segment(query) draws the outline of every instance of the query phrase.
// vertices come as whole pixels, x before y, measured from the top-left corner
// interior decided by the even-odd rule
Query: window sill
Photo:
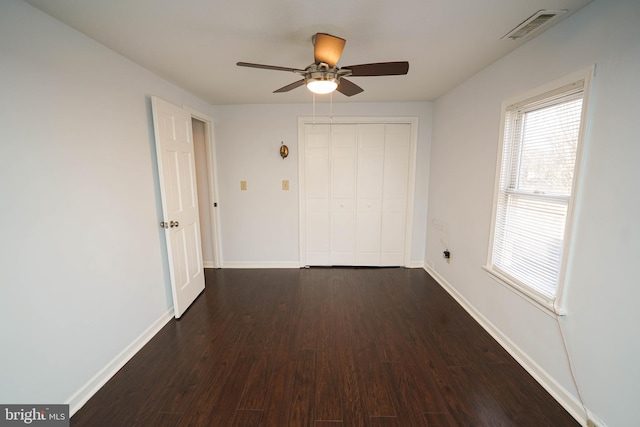
[[[563,309],[556,307],[553,300],[536,292],[531,289],[516,282],[508,277],[493,269],[489,266],[486,265],[481,267],[488,273],[490,278],[522,297],[528,302],[548,315],[555,318],[557,317],[566,315]]]

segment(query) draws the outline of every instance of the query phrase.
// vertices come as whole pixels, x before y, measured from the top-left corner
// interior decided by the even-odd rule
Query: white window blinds
[[[572,194],[582,111],[584,82],[580,81],[507,108],[505,117],[501,167],[497,193],[493,241],[489,268],[521,287],[529,288],[549,302],[555,298],[562,270],[568,209]]]

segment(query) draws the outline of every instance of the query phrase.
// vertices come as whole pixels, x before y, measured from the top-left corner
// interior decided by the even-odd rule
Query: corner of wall
[[[70,416],[72,416],[103,386],[130,360],[134,357],[136,353],[156,335],[174,316],[173,308],[171,308],[151,325],[137,338],[124,349],[119,354],[84,385],[64,402],[70,406]]]
[[[431,267],[425,264],[423,269],[447,292],[514,358],[543,388],[579,422],[583,425],[586,425],[587,419],[587,414],[582,404],[574,395],[570,393],[501,331],[493,324],[463,296],[450,284]]]

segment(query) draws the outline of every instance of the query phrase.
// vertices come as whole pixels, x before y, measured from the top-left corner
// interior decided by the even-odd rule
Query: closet
[[[410,238],[407,228],[411,215],[413,197],[410,183],[413,176],[412,123],[326,123],[318,124],[302,123],[300,132],[301,234],[301,256],[304,265],[315,266],[325,265],[380,266],[403,266],[408,264],[407,249]]]

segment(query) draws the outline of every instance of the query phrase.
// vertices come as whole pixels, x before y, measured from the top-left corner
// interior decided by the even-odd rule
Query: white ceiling
[[[326,32],[348,40],[338,66],[404,60],[411,62],[408,76],[354,77],[352,81],[364,88],[364,92],[349,98],[336,92],[333,102],[427,101],[435,99],[523,43],[501,37],[540,9],[567,9],[566,17],[592,0],[307,0],[25,0],[32,5],[212,104],[281,103],[309,102],[312,96],[304,86],[285,93],[273,94],[274,90],[300,79],[299,75],[286,72],[237,67],[235,62],[242,61],[297,68],[304,68],[313,62],[312,34]]]

